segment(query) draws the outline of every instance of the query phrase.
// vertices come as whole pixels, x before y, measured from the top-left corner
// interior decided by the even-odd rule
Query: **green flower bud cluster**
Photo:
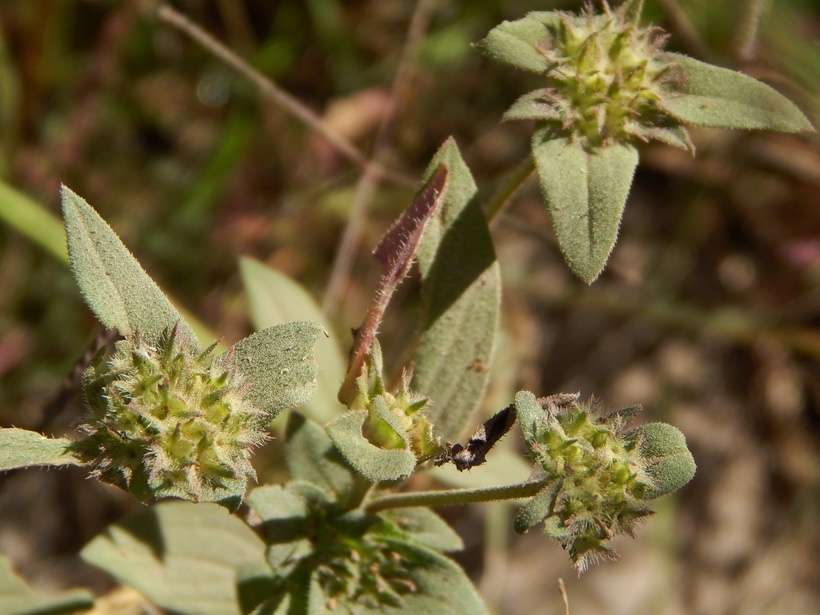
[[[155,347],[136,335],[117,343],[114,353],[107,362],[100,355],[85,373],[84,390],[91,412],[79,429],[88,436],[76,444],[97,478],[126,489],[143,501],[170,496],[196,501],[217,501],[234,499],[243,492],[247,480],[255,476],[249,459],[252,449],[266,440],[264,415],[243,398],[243,380],[230,361],[214,358],[212,347],[203,352],[192,351],[174,326]]]
[[[658,423],[648,424],[629,431],[624,429],[626,419],[639,411],[639,407],[627,408],[602,417],[577,402],[577,395],[537,400],[529,393],[520,393],[515,402],[527,446],[539,470],[548,480],[546,487],[522,508],[516,519],[516,530],[522,533],[543,520],[545,534],[559,540],[580,573],[599,559],[616,559],[617,554],[608,543],[617,534],[633,534],[638,523],[652,513],[646,501],[680,488],[694,476],[695,464],[682,433],[670,425]]]
[[[614,11],[603,1],[603,14],[595,14],[590,5],[579,15],[563,12],[535,12],[516,22],[505,22],[478,45],[486,54],[509,63],[511,58],[498,54],[498,48],[512,35],[533,42],[530,51],[513,61],[516,66],[540,73],[546,81],[545,87],[526,94],[505,113],[505,119],[534,119],[550,127],[552,138],[561,137],[580,141],[587,150],[617,142],[657,139],[693,150],[686,130],[663,109],[662,101],[673,95],[680,74],[663,49],[667,36],[659,28],[642,28],[637,25],[635,2],[627,2]]]

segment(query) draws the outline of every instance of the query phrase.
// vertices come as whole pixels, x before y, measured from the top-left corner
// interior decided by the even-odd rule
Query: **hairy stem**
[[[534,496],[546,486],[552,478],[539,481],[521,483],[496,487],[471,489],[442,490],[422,492],[391,494],[376,498],[367,503],[364,508],[367,513],[373,513],[392,508],[457,505],[515,499],[520,499]]]
[[[509,177],[508,176],[486,204],[484,209],[488,222],[492,222],[498,214],[511,199],[529,177],[534,169],[534,164],[531,156],[528,155],[526,159],[519,164]]]

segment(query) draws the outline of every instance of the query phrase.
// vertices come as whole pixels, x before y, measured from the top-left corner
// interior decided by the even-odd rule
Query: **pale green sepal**
[[[62,438],[50,438],[33,431],[14,428],[0,429],[0,471],[4,471],[27,467],[40,466],[85,465],[72,451],[73,441]]]
[[[632,22],[636,26],[639,24],[642,11],[643,10],[644,0],[625,0],[617,7],[617,11],[623,15],[626,21]]]
[[[310,322],[291,322],[259,331],[236,343],[220,359],[225,365],[232,364],[237,366],[249,388],[247,399],[271,419],[283,410],[304,404],[315,393],[317,368],[313,355],[313,346],[317,338],[324,332],[318,324]]]
[[[81,553],[83,559],[103,569],[121,583],[134,588],[159,607],[170,611],[203,615],[241,615],[237,589],[238,572],[248,566],[265,565],[265,545],[247,525],[218,505],[181,502],[163,502],[148,510],[109,527],[86,546]]]
[[[464,546],[462,539],[444,520],[431,510],[426,508],[399,508],[378,513],[380,516],[396,525],[403,535],[403,540],[440,552],[451,552],[463,550]]]
[[[681,431],[672,425],[661,423],[650,423],[641,426],[630,432],[629,437],[640,437],[640,453],[647,463],[646,473],[653,479],[653,487],[644,494],[645,499],[652,499],[679,489],[692,480],[696,471],[696,465],[693,457],[686,444],[685,437]]]
[[[242,257],[239,262],[242,281],[247,294],[251,319],[257,331],[276,325],[298,320],[312,321],[320,324],[326,333],[316,340],[314,351],[319,370],[317,374],[317,392],[304,406],[304,413],[318,421],[324,423],[344,412],[346,408],[337,400],[337,390],[346,373],[346,359],[340,349],[339,341],[332,328],[314,299],[303,287],[283,274],[252,258]]]
[[[500,306],[500,271],[484,213],[476,197],[477,188],[453,138],[447,140],[433,158],[425,173],[424,182],[442,162],[449,168],[449,179],[443,203],[428,225],[417,257],[422,278],[422,334],[413,362],[412,390],[421,392],[432,400],[424,412],[433,424],[435,435],[452,442],[458,441],[483,397],[488,383],[498,326]]]
[[[549,37],[548,26],[559,27],[560,21],[559,15],[554,12],[530,12],[526,17],[513,21],[505,21],[491,30],[484,39],[475,44],[476,48],[492,59],[525,70],[537,73],[545,73],[550,67],[543,54],[538,51],[538,47],[544,46]]]
[[[560,138],[555,138],[548,127],[539,127],[533,134],[532,153],[543,195],[550,213],[559,247],[570,269],[587,284],[593,282],[603,270],[616,241],[621,217],[638,161],[638,151],[630,145],[616,144],[601,146],[588,151],[579,143]]]
[[[286,463],[291,476],[295,480],[303,480],[317,485],[325,489],[337,499],[343,499],[353,488],[355,481],[353,472],[339,452],[322,426],[297,412],[292,412],[289,417],[286,432]]]
[[[521,507],[517,513],[514,524],[514,528],[517,533],[524,534],[532,527],[542,522],[552,513],[555,497],[559,487],[559,481],[554,481],[546,487]]]
[[[369,439],[383,448],[390,449],[408,449],[410,445],[410,437],[396,412],[392,410],[390,405],[384,395],[377,395],[368,402],[369,417],[367,425]]]
[[[398,449],[388,450],[375,446],[362,435],[362,428],[368,416],[365,410],[350,412],[339,417],[328,425],[327,429],[331,438],[347,462],[361,474],[371,482],[390,481],[406,477],[414,470],[416,463],[415,457],[410,451]]]
[[[176,326],[179,333],[193,349],[201,349],[196,335],[152,279],[148,275],[110,227],[85,200],[63,185],[61,195],[71,269],[86,303],[105,327],[116,328],[124,337],[138,333],[152,344],[158,343],[164,332]]]
[[[57,596],[45,597],[37,595],[12,569],[11,562],[6,556],[0,554],[0,614],[5,615],[65,615],[87,610],[94,606],[93,596],[85,590],[71,590],[64,592]]]
[[[735,129],[763,129],[794,133],[815,130],[810,122],[797,106],[771,87],[744,74],[724,68],[711,65],[680,54],[666,53],[661,58],[678,67],[671,69],[680,71],[675,94],[671,94],[659,101],[659,105],[667,112],[678,120],[700,126]]]

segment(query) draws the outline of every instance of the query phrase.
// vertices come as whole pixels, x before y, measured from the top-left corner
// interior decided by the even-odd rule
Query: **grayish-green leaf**
[[[514,527],[515,531],[522,534],[527,532],[530,528],[544,520],[552,511],[555,496],[559,485],[558,481],[551,483],[521,507],[516,515]]]
[[[306,320],[315,322],[322,326],[326,334],[317,339],[314,352],[318,366],[316,395],[304,404],[304,411],[310,417],[321,422],[326,422],[345,411],[345,407],[337,400],[337,391],[346,371],[346,359],[341,351],[338,339],[319,306],[304,288],[288,277],[253,259],[242,257],[240,261],[240,272],[248,298],[251,320],[257,330],[297,320]]]
[[[278,485],[259,487],[251,491],[247,499],[248,505],[261,519],[268,545],[266,556],[269,565],[280,574],[285,572],[282,568],[299,559],[310,554],[314,548],[309,536],[309,518],[312,502],[318,502],[324,506],[329,498],[321,489],[304,482],[290,482],[284,487]]]
[[[320,486],[340,500],[352,490],[354,483],[354,475],[322,426],[296,412],[292,412],[289,418],[286,433],[286,461],[291,477],[295,480],[303,480]]]
[[[522,96],[505,112],[502,119],[506,121],[513,120],[556,120],[560,119],[560,115],[553,105],[549,104],[545,99],[545,95],[549,90],[534,90]]]
[[[58,596],[48,597],[39,596],[13,571],[10,560],[6,557],[0,554],[0,614],[5,615],[67,615],[92,608],[95,604],[91,595],[87,590],[73,590],[64,592]]]
[[[588,283],[593,282],[603,269],[616,241],[622,213],[638,161],[638,151],[630,145],[616,144],[602,146],[589,152],[579,143],[555,137],[548,127],[539,127],[533,134],[532,153],[544,198],[551,216],[559,247],[569,267],[579,278]]]
[[[523,438],[528,450],[532,451],[532,447],[536,446],[538,442],[538,426],[543,423],[545,410],[537,400],[534,394],[528,391],[519,391],[515,397],[514,406]]]
[[[396,480],[410,475],[414,469],[416,464],[415,456],[409,450],[395,449],[384,449],[376,446],[367,440],[362,433],[362,428],[367,418],[367,412],[362,410],[350,412],[339,417],[328,425],[327,429],[330,436],[342,455],[348,463],[366,478],[372,482]]]
[[[461,551],[464,547],[462,539],[445,521],[430,509],[422,508],[399,508],[380,513],[381,516],[387,519],[398,527],[404,535],[403,540],[440,552]]]
[[[544,73],[550,68],[543,54],[538,52],[538,47],[544,47],[549,35],[547,26],[559,27],[560,19],[559,15],[554,12],[530,12],[526,17],[515,21],[505,21],[491,30],[485,38],[475,45],[481,52],[494,60],[522,69],[537,73]]]
[[[226,364],[233,363],[238,367],[250,389],[248,397],[253,404],[273,418],[282,410],[302,405],[315,393],[317,368],[313,355],[313,345],[319,335],[324,334],[319,324],[308,322],[291,322],[259,331],[238,342],[219,359]]]
[[[693,457],[687,446],[684,434],[674,426],[663,423],[650,423],[638,427],[630,433],[630,437],[640,438],[640,453],[647,461],[647,472],[654,482],[653,488],[644,495],[648,500],[677,490],[692,480],[696,471],[696,465]]]
[[[449,168],[449,179],[443,203],[428,225],[418,254],[423,296],[422,333],[414,358],[411,388],[429,397],[432,403],[425,411],[434,425],[437,436],[455,442],[461,437],[483,397],[488,382],[498,324],[500,305],[500,271],[484,214],[476,198],[476,185],[453,139],[448,139],[435,156],[425,172],[424,181],[443,163]]]
[[[670,63],[678,66],[681,73],[676,89],[680,93],[664,99],[658,104],[678,120],[701,126],[736,129],[764,129],[791,132],[814,131],[812,125],[798,107],[771,87],[744,74],[724,68],[711,65],[680,54],[666,53],[663,58]]]
[[[85,560],[105,570],[123,584],[133,587],[161,608],[189,615],[241,615],[237,592],[237,579],[240,568],[265,565],[265,546],[251,529],[220,506],[213,504],[195,504],[184,502],[163,502],[144,512],[111,526],[87,545],[80,554]]]
[[[62,438],[48,438],[36,432],[14,428],[0,429],[0,471],[37,466],[84,465],[72,452],[73,441]]]
[[[166,329],[178,326],[178,331],[192,347],[199,349],[199,343],[193,331],[151,278],[147,274],[111,228],[82,198],[64,186],[61,194],[71,268],[86,303],[105,327],[117,329],[123,335],[134,335],[138,330],[145,340],[156,344]]]

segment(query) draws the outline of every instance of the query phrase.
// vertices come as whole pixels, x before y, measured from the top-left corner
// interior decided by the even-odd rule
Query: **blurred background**
[[[101,333],[60,257],[63,238],[53,232],[62,182],[87,199],[116,230],[149,272],[186,310],[230,343],[252,331],[236,258],[250,255],[298,281],[322,305],[344,344],[363,317],[379,274],[368,253],[410,199],[419,175],[439,145],[453,134],[486,199],[527,153],[531,125],[498,121],[516,97],[537,86],[537,78],[489,63],[469,47],[502,19],[517,19],[530,10],[579,9],[581,2],[540,0],[306,0],[178,0],[173,6],[285,90],[366,158],[374,157],[390,173],[362,183],[363,166],[318,134],[168,20],[155,17],[153,2],[137,0],[2,0],[0,12],[0,423],[63,436],[82,413],[74,368]],[[618,541],[621,561],[597,566],[578,579],[561,548],[535,530],[522,537],[512,535],[508,508],[483,506],[442,510],[468,543],[461,560],[493,609],[504,615],[564,613],[558,581],[563,578],[573,614],[820,614],[820,541],[817,444],[820,431],[820,143],[817,136],[693,130],[697,156],[661,145],[641,145],[641,161],[612,259],[601,278],[589,288],[571,276],[561,258],[536,184],[532,177],[492,228],[504,277],[503,333],[485,413],[500,409],[523,387],[542,395],[578,391],[610,408],[643,403],[642,420],[671,422],[684,432],[699,466],[695,480],[677,495],[657,501],[658,512],[635,538]],[[820,6],[812,1],[648,0],[644,17],[672,32],[668,48],[747,73],[768,83],[797,103],[817,127],[820,123]],[[79,561],[77,551],[108,524],[140,508],[129,497],[74,470],[12,472],[0,477],[0,549],[32,585],[47,592],[83,584],[102,594],[114,589],[113,581]],[[387,361],[397,371],[418,309],[418,282],[411,278],[394,301],[381,338]],[[274,451],[259,459],[260,480],[281,480]]]

